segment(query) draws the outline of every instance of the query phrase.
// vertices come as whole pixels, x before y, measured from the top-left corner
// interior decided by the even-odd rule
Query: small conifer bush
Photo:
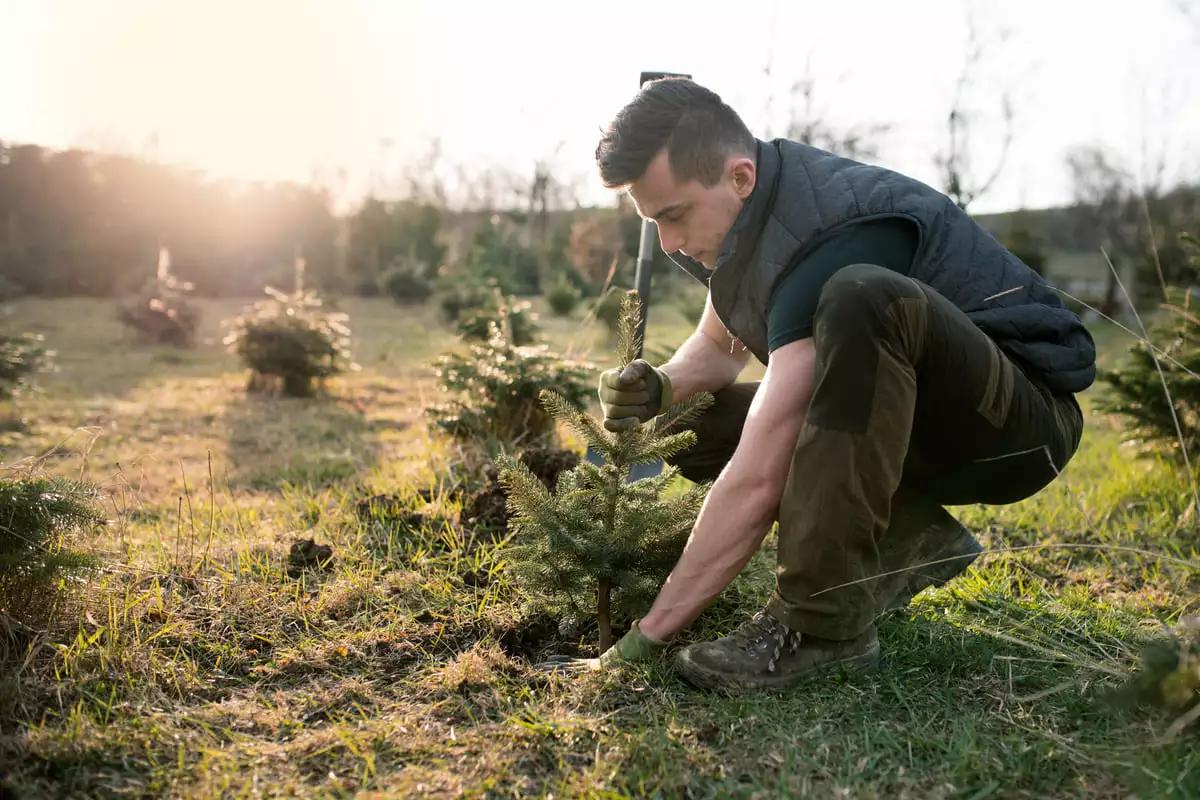
[[[1187,731],[1200,731],[1200,616],[1186,617],[1165,636],[1159,637],[1144,646],[1139,656],[1140,668],[1129,680],[1123,689],[1126,697],[1144,705],[1162,710],[1173,720],[1167,730],[1166,738],[1171,738]]]
[[[604,325],[610,336],[614,334],[620,336],[621,317],[623,302],[623,298],[629,292],[614,288],[606,293],[597,303],[594,310],[596,318]]]
[[[415,259],[403,257],[394,260],[382,274],[379,281],[379,287],[383,293],[398,304],[405,305],[423,304],[431,297],[434,291],[433,283],[426,276],[427,269],[426,265]]]
[[[1101,372],[1100,378],[1104,388],[1095,404],[1100,411],[1124,415],[1130,423],[1125,427],[1131,438],[1150,449],[1180,453],[1181,443],[1194,462],[1200,445],[1200,297],[1190,288],[1168,287],[1168,297],[1161,318],[1148,329],[1148,340],[1156,346],[1155,351],[1139,340],[1132,346],[1123,362],[1115,368]],[[1200,243],[1186,235],[1183,239],[1193,252],[1192,263],[1200,268]]]
[[[494,279],[482,281],[460,277],[454,279],[444,278],[437,292],[437,303],[444,322],[455,327],[464,314],[487,306],[493,301],[498,284]]]
[[[489,297],[487,302],[461,312],[457,326],[459,334],[467,341],[488,341],[492,326],[500,327],[509,341],[519,347],[532,344],[538,340],[540,333],[537,314],[531,310],[531,304],[511,296],[504,296],[497,287]]]
[[[571,315],[581,300],[579,291],[564,274],[560,274],[558,278],[550,285],[546,292],[546,300],[552,314],[559,317],[567,317]]]
[[[351,334],[346,313],[328,311],[318,292],[303,286],[303,259],[297,259],[295,290],[289,294],[270,287],[265,290],[267,298],[255,304],[241,315],[224,323],[229,332],[224,341],[250,371],[247,389],[299,397],[312,396],[327,378],[354,368],[351,353]]]
[[[631,466],[666,459],[695,443],[695,433],[677,427],[695,419],[712,401],[711,395],[701,393],[675,406],[657,420],[614,435],[551,388],[542,392],[542,402],[552,416],[570,428],[603,457],[602,467],[585,460],[576,467],[559,474],[555,488],[549,489],[521,462],[505,455],[497,459],[500,478],[509,493],[510,529],[514,534],[510,557],[515,578],[528,594],[531,605],[559,615],[567,623],[580,623],[593,616],[598,626],[600,651],[612,645],[614,620],[633,618],[644,612],[681,554],[707,492],[707,485],[694,485],[667,496],[678,472],[668,465],[658,476],[629,481]],[[619,342],[622,368],[637,357],[636,333],[639,313],[636,293],[627,293],[621,307]]]
[[[93,528],[103,521],[97,487],[85,482],[37,475],[24,475],[19,477],[0,479],[0,613],[23,622],[43,623],[58,596],[57,583],[73,573],[93,565],[93,559],[70,550],[72,538]]]
[[[554,388],[561,392],[565,402],[581,409],[592,395],[593,366],[587,362],[565,359],[542,345],[517,345],[506,331],[493,322],[489,327],[488,341],[471,345],[467,352],[447,352],[432,364],[439,380],[439,387],[446,400],[429,408],[427,412],[436,428],[457,440],[482,445],[486,448],[491,444],[510,446],[552,445],[557,439],[554,419],[538,400],[543,389]]]
[[[164,247],[160,253],[157,273],[134,295],[119,305],[117,311],[118,319],[128,327],[133,329],[141,339],[152,344],[179,347],[193,346],[200,319],[199,310],[188,298],[194,288],[192,284],[178,279],[170,270],[170,259],[167,251]]]
[[[54,353],[45,349],[43,336],[36,334],[12,334],[0,333],[0,401],[12,399],[30,386],[32,376],[49,365]]]

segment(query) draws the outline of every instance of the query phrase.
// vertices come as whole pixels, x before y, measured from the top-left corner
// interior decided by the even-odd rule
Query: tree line
[[[516,194],[502,207],[453,210],[429,196],[391,201],[368,196],[349,215],[336,216],[325,190],[293,183],[247,184],[211,179],[202,173],[122,155],[0,142],[0,294],[120,296],[135,291],[155,274],[161,247],[170,250],[172,271],[203,296],[250,296],[268,285],[289,287],[296,256],[303,255],[309,281],[328,290],[368,295],[384,292],[388,276],[401,271],[428,285],[469,277],[498,283],[505,292],[522,295],[540,294],[553,282],[567,280],[586,293],[609,284],[629,286],[641,223],[627,201],[614,208],[594,209],[547,204],[536,190],[550,179],[539,170],[524,202]],[[1047,251],[1105,251],[1118,267],[1129,264],[1145,287],[1156,288],[1159,282],[1190,283],[1197,279],[1179,244],[1179,233],[1200,229],[1200,186],[1153,183],[1139,185],[1103,151],[1081,147],[1067,159],[1075,199],[1066,207],[981,218],[985,226],[1040,269]],[[1115,303],[1116,286],[1110,284],[1105,301]],[[664,280],[673,280],[675,271],[663,266]]]
[[[198,296],[245,296],[258,294],[265,285],[289,287],[296,256],[303,255],[309,282],[329,290],[370,295],[379,292],[380,279],[391,270],[406,269],[429,281],[448,280],[464,269],[480,279],[493,279],[511,294],[534,294],[565,273],[581,288],[594,287],[631,269],[638,242],[638,219],[627,202],[614,209],[572,209],[546,202],[544,188],[551,179],[538,169],[529,198],[512,195],[502,206],[452,210],[432,196],[395,200],[367,196],[349,215],[335,216],[328,191],[295,183],[249,184],[212,179],[203,173],[128,156],[74,149],[62,150],[0,142],[0,294],[119,296],[135,291],[156,274],[161,247],[169,249],[172,273],[194,285]]]

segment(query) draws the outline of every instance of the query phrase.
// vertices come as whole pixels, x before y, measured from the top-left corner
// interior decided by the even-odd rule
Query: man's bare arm
[[[749,411],[737,450],[711,489],[683,553],[645,618],[638,624],[644,634],[656,639],[668,639],[690,624],[744,568],[777,517],[778,505],[790,473],[792,459],[811,397],[816,354],[812,338],[790,343],[773,352],[766,373]]]
[[[739,342],[733,341],[712,306],[711,295],[706,301],[705,307],[695,332],[684,342],[667,363],[660,367],[670,378],[673,390],[673,402],[679,402],[699,392],[715,392],[732,384],[745,366],[750,355]]]

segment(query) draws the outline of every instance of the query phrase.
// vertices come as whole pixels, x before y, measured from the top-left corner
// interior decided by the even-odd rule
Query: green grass
[[[882,669],[855,677],[835,676],[787,694],[735,696],[694,690],[673,674],[669,662],[571,680],[534,674],[518,651],[517,592],[505,578],[503,550],[489,544],[467,549],[452,522],[459,502],[442,494],[459,453],[428,433],[420,412],[436,391],[428,360],[453,339],[432,313],[400,311],[384,301],[347,301],[363,370],[332,381],[332,397],[308,402],[246,397],[236,362],[220,348],[217,321],[240,303],[206,303],[201,345],[172,353],[129,345],[108,305],[90,300],[29,301],[16,309],[18,323],[45,333],[62,366],[22,408],[32,430],[0,434],[5,465],[58,449],[50,468],[91,477],[109,490],[111,525],[88,545],[111,566],[74,590],[83,607],[29,642],[26,657],[0,675],[0,771],[18,796],[159,797],[568,797],[1194,797],[1200,795],[1200,753],[1193,730],[1166,742],[1171,715],[1123,703],[1118,692],[1142,643],[1198,606],[1200,560],[1191,485],[1172,464],[1136,457],[1120,445],[1119,420],[1092,414],[1081,451],[1058,482],[1036,497],[1010,507],[957,509],[990,550],[967,576],[918,598],[910,612],[881,623]],[[772,587],[773,543],[770,539],[745,572],[685,635],[685,642],[717,635],[759,608]],[[366,494],[393,493],[420,509],[420,487],[437,489],[419,528],[361,521],[354,506]],[[602,365],[607,357],[597,330],[542,314],[557,348],[587,351]],[[288,549],[298,538],[313,538],[334,548],[332,569],[288,577]],[[649,342],[681,342],[688,328],[674,310],[652,318]],[[1100,340],[1110,361],[1124,340],[1106,331]]]

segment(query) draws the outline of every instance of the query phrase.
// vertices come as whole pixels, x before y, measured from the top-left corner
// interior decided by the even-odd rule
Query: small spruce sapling
[[[1094,404],[1100,412],[1125,415],[1128,439],[1139,441],[1147,452],[1195,453],[1200,444],[1200,370],[1200,317],[1193,288],[1171,286],[1166,289],[1169,299],[1162,307],[1165,312],[1149,329],[1147,338],[1156,346],[1157,354],[1141,339],[1131,346],[1124,361],[1114,368],[1100,371],[1098,381],[1103,387]],[[1192,251],[1192,267],[1200,272],[1200,242],[1185,234],[1181,239],[1184,246]]]
[[[694,485],[670,497],[665,496],[678,471],[669,465],[659,475],[629,482],[631,466],[670,458],[695,443],[695,433],[677,428],[695,419],[713,402],[710,394],[700,394],[673,406],[657,420],[614,434],[552,390],[542,391],[541,400],[550,413],[604,457],[602,467],[583,460],[576,468],[561,473],[552,492],[522,464],[509,456],[498,457],[499,477],[509,494],[510,530],[515,534],[510,554],[514,577],[530,596],[532,603],[577,623],[593,612],[598,625],[601,653],[613,644],[613,620],[643,614],[682,552],[707,491],[707,485]],[[639,306],[636,293],[629,293],[623,302],[619,331],[619,349],[622,368],[637,357]]]
[[[200,319],[199,310],[188,298],[194,289],[193,284],[179,279],[171,270],[170,254],[167,248],[160,246],[156,276],[148,280],[140,292],[118,306],[117,313],[118,319],[146,340],[155,344],[182,347],[193,346]]]
[[[223,342],[251,372],[246,389],[253,392],[268,391],[295,397],[309,397],[329,377],[360,368],[353,361],[351,349],[352,341],[348,314],[326,310],[325,302],[317,291],[305,286],[305,260],[298,251],[294,261],[295,290],[288,294],[270,287],[264,289],[269,298],[258,302],[239,316],[223,321],[229,332]]]
[[[0,621],[5,615],[40,625],[52,610],[61,592],[61,580],[75,572],[95,566],[96,562],[92,557],[73,551],[71,545],[75,536],[92,531],[104,521],[99,488],[88,482],[47,476],[32,470],[0,478]]]

